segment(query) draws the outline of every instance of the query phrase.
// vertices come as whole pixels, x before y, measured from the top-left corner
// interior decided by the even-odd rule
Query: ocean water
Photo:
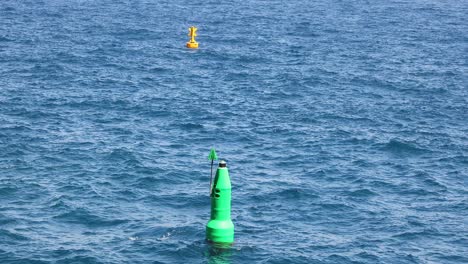
[[[97,263],[395,263],[468,263],[468,4],[461,0],[397,0],[379,1],[349,0],[153,1],[3,0],[0,4],[0,264]],[[236,229],[236,243],[230,248],[220,249],[204,242],[205,226],[210,216],[208,151],[213,146],[228,164],[233,184],[232,216]],[[188,26],[198,26],[200,49],[186,50]]]

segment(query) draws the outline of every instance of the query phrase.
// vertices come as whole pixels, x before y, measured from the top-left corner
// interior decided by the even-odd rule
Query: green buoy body
[[[206,228],[206,239],[211,242],[218,243],[228,243],[232,244],[234,241],[234,226],[231,217],[231,183],[228,170],[224,161],[220,161],[210,193],[211,201],[211,216]]]

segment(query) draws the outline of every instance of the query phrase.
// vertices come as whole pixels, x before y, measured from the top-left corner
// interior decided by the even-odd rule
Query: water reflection
[[[210,243],[209,245],[208,243],[207,255],[209,264],[230,264],[233,251],[232,250],[232,245],[230,244],[224,244]]]

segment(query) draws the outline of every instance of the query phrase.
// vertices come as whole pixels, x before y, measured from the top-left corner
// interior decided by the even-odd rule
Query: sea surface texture
[[[390,0],[386,1],[330,0],[125,1],[2,0],[0,4],[0,264],[184,263],[195,264],[271,263],[337,264],[344,263],[468,263],[468,2],[460,0]],[[205,227],[210,215],[208,154],[211,147],[227,162],[233,185],[232,218],[235,225],[235,244],[223,250],[205,242]],[[186,49],[188,26],[198,26],[199,50]]]

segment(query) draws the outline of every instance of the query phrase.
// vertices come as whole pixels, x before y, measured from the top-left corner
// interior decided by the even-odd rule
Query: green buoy
[[[234,243],[234,226],[231,217],[231,184],[228,170],[225,161],[220,161],[215,177],[213,184],[210,184],[211,212],[211,216],[206,228],[206,239],[211,242],[215,243],[230,244]]]

